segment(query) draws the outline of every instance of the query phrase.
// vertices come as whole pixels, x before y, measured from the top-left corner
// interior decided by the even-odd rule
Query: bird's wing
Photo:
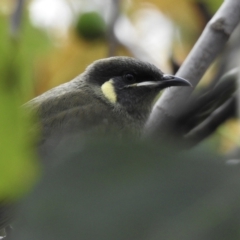
[[[90,103],[79,106],[69,107],[71,108],[61,111],[60,111],[49,117],[44,117],[41,121],[45,136],[47,135],[54,134],[54,132],[65,131],[69,132],[73,132],[77,131],[82,132],[92,131],[94,129],[101,127],[101,129],[105,129],[109,127],[109,125],[114,123],[109,123],[109,119],[111,114],[111,110],[109,106],[98,102]]]

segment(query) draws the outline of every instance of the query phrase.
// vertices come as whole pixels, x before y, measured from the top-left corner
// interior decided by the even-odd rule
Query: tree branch
[[[117,55],[116,54],[116,50],[118,43],[114,33],[114,28],[117,21],[119,17],[120,13],[120,5],[121,1],[119,0],[112,0],[111,5],[112,3],[112,7],[111,10],[112,10],[110,22],[108,29],[108,43],[109,47],[108,54],[109,57]]]
[[[207,118],[214,111],[230,98],[234,93],[237,89],[237,81],[239,70],[236,68],[223,75],[224,76],[220,78],[219,82],[212,90],[208,91],[205,88],[204,94],[193,94],[197,96],[191,96],[191,97],[179,117],[177,121],[180,125],[180,126],[184,126],[184,131],[189,131],[195,127]]]
[[[229,0],[224,2],[218,11],[207,25],[205,29],[190,53],[176,75],[190,80],[195,87],[207,69],[222,49],[240,20],[240,0]],[[153,111],[145,128],[145,136],[157,136],[161,131],[161,135],[174,124],[177,117],[181,114],[182,108],[185,104],[193,90],[193,88],[183,88],[181,89],[173,87],[167,91],[165,91],[154,107]]]
[[[24,0],[17,0],[16,3],[16,5],[13,13],[11,17],[11,20],[10,31],[13,38],[17,38],[17,35],[18,37],[21,21],[21,20],[23,12],[24,4]]]
[[[231,116],[234,114],[236,107],[236,96],[234,96],[229,99],[229,100],[216,110],[204,121],[191,131],[185,137],[188,143],[187,145],[192,147],[193,146],[197,144],[210,135],[224,122]]]

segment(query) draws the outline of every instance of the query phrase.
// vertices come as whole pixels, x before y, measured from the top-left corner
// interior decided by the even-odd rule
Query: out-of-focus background
[[[221,0],[199,1],[189,0],[173,1],[155,0],[143,1],[125,0],[121,1],[103,0],[54,0],[10,1],[4,0],[0,2],[1,23],[2,49],[7,44],[11,47],[15,47],[22,53],[20,64],[26,82],[30,82],[34,89],[26,98],[27,100],[53,87],[70,80],[83,71],[87,65],[97,59],[113,55],[126,55],[138,57],[153,62],[165,72],[173,72],[172,65],[169,64],[172,57],[179,65],[183,61],[202,31],[208,21],[221,4]],[[112,24],[118,21],[113,29]],[[4,54],[1,59],[4,60]]]
[[[114,0],[0,0],[0,139],[0,195],[10,199],[20,196],[32,186],[38,177],[39,173],[39,167],[36,155],[32,148],[35,137],[38,133],[29,130],[31,126],[31,116],[26,116],[19,107],[32,98],[62,83],[69,81],[82,72],[91,63],[95,60],[111,56],[120,55],[132,56],[153,63],[166,73],[174,73],[184,60],[203,30],[205,26],[222,2],[221,0]],[[217,130],[215,134],[206,143],[221,153],[227,153],[236,147],[240,130],[239,125],[233,120],[229,120]],[[218,74],[220,60],[217,60],[205,75],[198,88],[205,86]]]

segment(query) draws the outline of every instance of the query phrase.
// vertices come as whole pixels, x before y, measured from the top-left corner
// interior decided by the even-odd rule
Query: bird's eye
[[[124,77],[128,82],[134,82],[135,80],[135,78],[133,74],[125,74]]]

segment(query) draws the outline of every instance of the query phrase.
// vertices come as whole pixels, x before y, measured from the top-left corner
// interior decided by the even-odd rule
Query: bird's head
[[[91,86],[95,88],[97,92],[106,98],[110,103],[119,105],[125,108],[129,112],[139,111],[139,110],[143,111],[150,108],[154,99],[162,89],[172,86],[192,86],[189,82],[184,79],[175,76],[164,74],[154,65],[129,57],[113,57],[104,59],[96,61],[87,68],[85,74],[85,78]]]

